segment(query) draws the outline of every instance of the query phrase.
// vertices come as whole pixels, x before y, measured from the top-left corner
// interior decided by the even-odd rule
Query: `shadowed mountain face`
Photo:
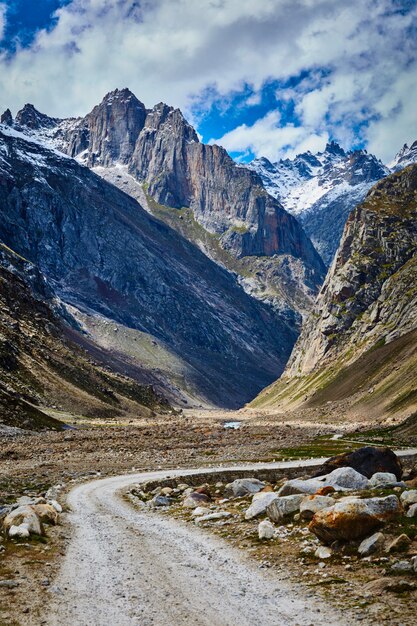
[[[313,310],[296,344],[282,379],[261,394],[256,403],[262,405],[273,405],[280,402],[298,403],[303,396],[310,403],[347,397],[356,393],[369,396],[367,402],[381,400],[381,412],[417,409],[417,356],[416,339],[417,317],[417,165],[412,165],[382,180],[373,187],[362,204],[355,208],[348,219],[337,255],[320,292]]]
[[[296,337],[295,331],[283,324],[269,307],[246,294],[231,274],[212,261],[196,247],[168,226],[149,215],[136,201],[73,160],[25,138],[4,125],[0,135],[0,205],[1,219],[0,238],[4,244],[37,266],[61,300],[83,312],[101,316],[119,325],[151,335],[185,363],[187,378],[195,396],[221,406],[237,406],[250,399],[282,371]],[[122,147],[116,142],[119,156],[130,149],[129,139]],[[136,128],[134,115],[129,122],[129,128]],[[111,136],[106,144],[112,145]]]
[[[197,134],[178,110],[161,103],[149,111],[127,88],[108,93],[101,103],[83,118],[56,120],[39,113],[34,114],[32,105],[27,105],[17,114],[15,122],[8,117],[8,124],[62,151],[106,177],[111,168],[118,167],[140,185],[152,203],[150,209],[159,208],[158,217],[176,228],[179,222],[168,215],[169,210],[189,210],[199,229],[198,233],[179,229],[183,235],[204,250],[209,257],[235,273],[247,292],[273,306],[297,332],[324,278],[325,270],[323,262],[297,220],[283,209],[279,202],[266,192],[257,174],[237,165],[222,147],[200,144]],[[120,177],[113,177],[112,182],[125,190],[130,189]],[[206,246],[209,237],[213,245]]]

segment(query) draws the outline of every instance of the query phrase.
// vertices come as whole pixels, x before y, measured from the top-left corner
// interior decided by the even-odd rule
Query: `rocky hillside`
[[[198,246],[212,259],[236,274],[237,279],[250,294],[272,305],[295,330],[308,310],[324,278],[325,269],[321,259],[300,225],[264,188],[261,180],[256,173],[237,166],[222,147],[202,144],[180,111],[161,103],[149,110],[127,89],[110,92],[86,117],[78,119],[56,120],[33,110],[33,105],[26,105],[17,115],[15,121],[8,112],[5,122],[37,140],[57,148],[106,177],[109,168],[117,167],[142,185],[150,200],[149,208]],[[189,211],[189,217],[197,224],[196,228],[183,230],[178,219],[172,219],[172,209]],[[129,189],[115,176],[112,183]]]
[[[153,378],[168,383],[169,391],[177,394],[177,401],[235,406],[250,399],[282,371],[296,337],[294,330],[283,323],[271,309],[246,294],[231,274],[220,267],[173,229],[149,215],[135,200],[62,153],[49,149],[4,125],[0,137],[0,206],[1,220],[0,237],[3,243],[38,267],[59,297],[99,349],[106,350],[129,371],[142,364]]]
[[[74,415],[82,415],[93,418],[97,416],[115,418],[150,415],[153,410],[166,411],[170,409],[168,403],[158,397],[150,386],[139,384],[131,378],[110,372],[97,362],[70,337],[77,333],[62,322],[67,314],[36,267],[0,243],[0,306],[1,310],[0,331],[0,431],[5,426],[32,429],[52,428],[61,430],[63,423],[52,418],[51,414],[59,415],[64,421]]]
[[[293,160],[287,159],[272,163],[264,158],[255,159],[248,167],[259,174],[268,193],[277,198],[287,210],[299,219],[327,265],[330,265],[335,254],[348,216],[353,207],[363,199],[371,186],[377,181],[388,174],[389,170],[374,156],[362,150],[345,152],[336,142],[327,144],[325,151],[314,154],[307,152],[299,155]]]
[[[408,144],[404,144],[400,151],[396,155],[393,161],[388,166],[393,172],[398,171],[409,165],[417,162],[417,141],[414,141],[409,147]]]
[[[283,403],[315,403],[359,394],[358,398],[379,406],[381,412],[393,414],[399,411],[406,414],[417,408],[416,370],[417,364],[417,202],[417,165],[413,165],[382,180],[373,187],[362,204],[356,207],[348,219],[337,255],[318,297],[313,311],[305,325],[281,380],[263,392],[256,402],[256,406]]]

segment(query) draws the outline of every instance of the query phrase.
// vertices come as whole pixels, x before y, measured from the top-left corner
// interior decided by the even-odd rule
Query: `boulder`
[[[358,548],[358,552],[361,557],[365,557],[379,551],[383,548],[385,541],[384,535],[381,532],[377,532],[362,541]]]
[[[275,530],[275,528],[273,524],[268,520],[264,520],[259,523],[258,528],[258,535],[260,540],[266,539],[268,540],[273,538]]]
[[[373,498],[361,499],[357,497],[347,497],[340,500],[333,506],[316,513],[309,525],[309,530],[325,543],[330,544],[334,541],[348,541],[362,538],[380,527],[386,522],[396,518],[402,511],[401,505],[396,495],[391,495],[384,498]]]
[[[389,553],[405,551],[407,550],[411,543],[411,539],[405,534],[401,534],[401,535],[397,537],[391,542],[387,548],[387,552]]]
[[[57,524],[59,518],[59,514],[53,506],[49,504],[36,504],[31,507],[39,517],[42,523],[47,523],[55,525]]]
[[[304,498],[303,494],[288,495],[290,496],[277,497],[267,506],[266,510],[268,518],[273,522],[281,522],[286,517],[295,513],[299,510],[301,502]]]
[[[403,506],[407,507],[413,504],[417,503],[417,490],[408,490],[410,491],[405,491],[401,494],[400,498],[403,505]]]
[[[266,485],[262,482],[254,478],[246,478],[244,479],[238,479],[226,485],[225,494],[229,495],[233,495],[235,497],[239,497],[244,496],[250,494],[254,494],[262,490]]]
[[[365,446],[352,452],[348,452],[334,456],[327,460],[316,474],[316,476],[320,476],[325,475],[337,468],[346,467],[351,467],[364,476],[370,478],[377,473],[391,473],[395,475],[397,480],[401,480],[403,471],[402,464],[396,455],[390,448],[382,447]]]
[[[193,492],[188,495],[183,502],[183,507],[188,508],[195,508],[203,505],[209,502],[209,497],[205,494]]]
[[[406,515],[411,518],[412,517],[417,517],[417,503],[413,504],[412,504],[410,508],[408,510]]]
[[[301,493],[309,494],[313,495],[320,491],[325,487],[331,487],[336,491],[361,490],[369,488],[369,481],[366,477],[349,467],[343,467],[334,470],[331,474],[305,480],[295,479],[288,481],[282,486],[278,493],[279,496]]]
[[[392,473],[386,472],[377,472],[370,478],[369,483],[370,488],[379,488],[400,486],[404,487],[405,483],[397,481],[396,475]]]
[[[266,512],[267,507],[279,496],[275,493],[271,492],[260,492],[253,497],[252,503],[246,511],[245,514],[245,519],[248,520],[252,519]]]
[[[30,534],[44,535],[43,528],[40,519],[32,507],[28,505],[24,505],[17,508],[10,512],[5,518],[3,522],[3,526],[6,532],[10,535],[10,531],[13,526],[18,527],[23,524],[24,524]]]
[[[329,496],[315,495],[307,496],[301,501],[300,508],[300,514],[303,519],[311,520],[315,513],[321,510],[329,507],[335,505],[335,500]]]
[[[9,530],[8,534],[10,538],[28,538],[30,537],[30,533],[29,529],[28,524],[24,523],[21,524],[17,526],[13,525],[9,528]]]

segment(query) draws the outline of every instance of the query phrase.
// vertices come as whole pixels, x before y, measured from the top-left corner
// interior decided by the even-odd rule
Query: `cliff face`
[[[142,185],[151,199],[158,205],[179,210],[186,208],[192,210],[193,217],[207,232],[217,238],[221,247],[236,259],[252,257],[256,266],[261,265],[255,260],[261,257],[290,256],[289,265],[303,266],[292,273],[292,283],[297,285],[293,296],[286,287],[286,276],[277,271],[267,277],[257,268],[250,271],[250,293],[261,300],[265,300],[265,292],[276,309],[289,311],[296,320],[294,330],[310,307],[324,276],[325,270],[322,260],[296,219],[285,211],[277,200],[266,192],[257,174],[237,165],[222,147],[200,144],[196,131],[187,122],[180,111],[161,103],[149,111],[128,89],[111,92],[84,118],[57,121],[53,129],[46,123],[36,130],[31,126],[25,127],[23,121],[28,116],[19,113],[19,129],[66,153],[105,176],[108,169],[125,166],[126,172]],[[247,285],[248,274],[242,275],[242,284]],[[113,184],[119,184],[119,177],[114,177]],[[219,263],[218,255],[209,256]],[[232,269],[233,262],[225,267]],[[265,290],[265,282],[270,286]]]
[[[14,130],[3,127],[0,137],[0,239],[8,246],[37,266],[45,275],[62,301],[78,310],[116,323],[116,332],[120,326],[153,337],[156,345],[161,345],[186,366],[185,381],[196,397],[224,406],[235,406],[251,398],[281,372],[295,340],[295,332],[282,323],[270,308],[247,295],[231,275],[176,232],[144,211],[136,201],[73,160],[26,139]]]
[[[361,371],[359,363],[367,363],[369,379],[378,373],[378,354],[383,353],[388,366],[390,356],[402,345],[415,346],[415,332],[417,325],[417,165],[413,165],[400,172],[391,175],[374,186],[362,204],[355,208],[348,219],[338,252],[310,315],[294,348],[284,374],[276,389],[277,395],[272,387],[261,395],[267,404],[274,396],[273,403],[282,400],[282,384],[294,385],[289,395],[295,397],[304,386],[306,397],[311,401],[320,389],[330,387],[340,372],[351,366],[349,377]],[[400,393],[395,384],[391,387],[399,395],[405,392],[412,406],[417,400],[415,387],[415,348],[401,364],[403,384],[408,381],[410,387]],[[357,390],[358,380],[356,385],[351,385],[351,394]],[[363,371],[362,386],[366,387],[366,377]],[[370,367],[374,358],[374,368]]]

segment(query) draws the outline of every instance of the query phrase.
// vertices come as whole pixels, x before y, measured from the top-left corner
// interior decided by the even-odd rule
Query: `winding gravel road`
[[[69,493],[68,502],[72,511],[69,517],[74,530],[61,570],[51,589],[51,600],[45,618],[47,626],[192,626],[274,626],[347,624],[346,617],[334,613],[330,606],[320,605],[286,580],[281,580],[244,559],[238,551],[201,530],[153,513],[138,511],[123,499],[120,492],[131,484],[208,471],[195,469],[139,473],[97,480],[76,487]],[[247,465],[228,469],[251,469],[263,467],[284,467],[301,465],[297,462]],[[321,459],[300,464],[308,466],[318,465]]]

